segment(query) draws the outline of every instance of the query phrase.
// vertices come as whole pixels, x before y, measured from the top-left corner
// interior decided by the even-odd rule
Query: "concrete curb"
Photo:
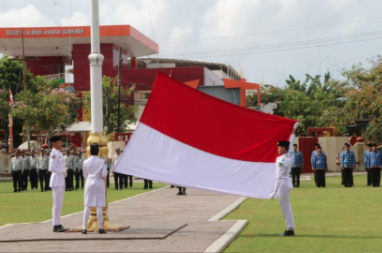
[[[204,253],[208,253],[212,252],[215,253],[222,252],[228,247],[230,243],[234,241],[239,234],[245,227],[248,223],[248,221],[246,220],[238,220],[228,231],[206,249],[205,248]]]
[[[240,197],[239,199],[234,202],[226,208],[209,219],[208,221],[217,221],[223,218],[230,213],[239,207],[247,198],[248,197]]]

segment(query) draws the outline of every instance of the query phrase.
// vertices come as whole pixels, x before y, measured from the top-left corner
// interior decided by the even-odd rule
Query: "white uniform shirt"
[[[64,162],[64,158],[62,154],[59,150],[53,148],[49,159],[49,171],[53,173],[52,174],[50,178],[50,182],[49,186],[52,187],[64,187],[65,185],[65,178],[66,170]]]
[[[79,158],[78,161],[78,165],[77,163],[78,169],[78,171],[82,171],[83,169],[83,164],[85,159],[83,158]]]
[[[38,166],[38,161],[36,157],[30,157],[30,168],[32,169],[36,169]]]
[[[49,157],[46,153],[44,156],[40,156],[39,159],[39,163],[38,167],[40,170],[44,170],[49,168]]]
[[[100,158],[96,156],[92,156],[83,163],[83,175],[86,179],[84,204],[87,206],[101,207],[105,206],[105,183],[104,179],[107,175],[107,168],[105,162],[105,160]]]
[[[69,156],[64,156],[64,159],[65,167],[67,170],[72,169],[76,168],[75,167],[74,161],[73,157],[74,159],[73,155],[70,154]]]
[[[19,159],[22,157],[15,158],[17,157],[14,157],[11,159],[10,166],[11,171],[22,171],[23,163],[22,159]]]
[[[120,155],[116,154],[112,157],[112,164],[111,162],[112,166],[112,171],[114,171],[114,169],[119,159]]]
[[[276,181],[275,188],[274,192],[278,192],[279,188],[289,188],[289,189],[293,188],[289,175],[293,164],[293,143],[295,135],[293,133],[290,138],[290,142],[289,149],[288,153],[282,155],[276,158]]]

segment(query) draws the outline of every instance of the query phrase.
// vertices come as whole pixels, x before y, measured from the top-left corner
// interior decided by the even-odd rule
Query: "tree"
[[[106,129],[106,133],[109,134],[113,132],[117,132],[118,126],[118,77],[112,78],[104,75],[102,82],[103,117],[104,129]],[[124,132],[126,129],[128,124],[132,123],[136,121],[135,114],[138,110],[138,106],[134,105],[132,97],[135,89],[135,85],[133,85],[129,88],[121,87],[120,119],[120,127]],[[86,94],[85,103],[90,113],[91,111],[91,98],[90,94]]]
[[[378,142],[382,141],[382,95],[382,56],[379,56],[374,59],[370,60],[371,65],[370,69],[363,68],[361,64],[355,65],[349,70],[344,71],[343,74],[347,79],[347,83],[350,87],[346,94],[345,116],[348,121],[353,121],[357,119],[366,120],[370,120],[369,125],[366,131],[366,140],[373,142]]]
[[[77,111],[82,105],[82,101],[72,93],[67,92],[63,89],[58,89],[44,88],[49,86],[49,84],[46,85],[41,85],[41,89],[39,92],[35,93],[29,90],[18,93],[16,97],[17,101],[12,111],[12,115],[13,117],[28,121],[28,126],[27,132],[31,130],[31,126],[37,132],[45,130],[50,134],[54,130],[60,131],[66,127],[72,125],[76,120],[78,115]],[[42,80],[38,77],[37,79]]]

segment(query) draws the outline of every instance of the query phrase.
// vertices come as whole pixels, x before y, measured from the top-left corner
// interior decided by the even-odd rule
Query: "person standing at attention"
[[[283,215],[285,219],[286,224],[286,228],[287,228],[281,236],[295,236],[294,230],[295,226],[294,219],[290,202],[290,192],[293,186],[290,180],[289,176],[293,162],[292,151],[292,144],[294,140],[295,136],[295,131],[299,125],[299,122],[296,122],[293,127],[293,129],[289,141],[280,141],[277,143],[278,149],[277,149],[279,156],[276,160],[276,180],[274,189],[273,193],[270,194],[269,198],[272,199],[278,196]]]
[[[301,152],[297,150],[297,144],[293,144],[293,156],[292,175],[292,180],[294,188],[299,188],[300,182],[300,177],[301,169],[303,166],[304,161],[303,156]]]
[[[103,214],[102,207],[106,206],[105,193],[105,180],[104,180],[107,175],[107,160],[102,159],[98,157],[99,149],[99,145],[95,143],[90,145],[90,151],[91,157],[84,162],[82,167],[84,178],[88,180],[86,180],[84,197],[84,206],[85,206],[83,218],[83,227],[82,234],[87,234],[87,223],[90,213],[90,208],[95,207],[97,211],[97,217],[99,228],[99,233],[102,234],[106,233],[103,227]]]
[[[65,183],[66,171],[64,162],[64,158],[61,152],[62,145],[61,136],[55,136],[50,138],[50,143],[51,141],[53,147],[52,151],[50,155],[49,164],[49,171],[53,174],[51,174],[49,186],[51,187],[53,195],[53,205],[52,212],[53,220],[52,218],[53,224],[53,232],[64,232],[68,230],[61,225],[61,212],[63,205],[65,190]]]

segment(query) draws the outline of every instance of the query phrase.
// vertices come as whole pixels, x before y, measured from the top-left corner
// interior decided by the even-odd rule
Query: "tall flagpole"
[[[99,17],[99,0],[90,0],[91,10],[91,52],[88,58],[90,63],[90,83],[91,105],[91,131],[87,143],[87,150],[88,158],[90,155],[90,146],[93,142],[99,144],[100,148],[99,156],[107,159],[108,155],[107,139],[103,132],[103,113],[102,90],[102,65],[104,58],[100,51],[100,40]],[[106,205],[103,209],[103,228],[106,230],[120,230],[121,227],[115,227],[110,223],[108,215],[108,203],[107,196],[106,177],[105,179],[105,200]],[[96,212],[96,208],[92,207],[91,210],[91,214],[88,221],[87,228],[88,231],[94,231],[99,229],[99,227]]]

